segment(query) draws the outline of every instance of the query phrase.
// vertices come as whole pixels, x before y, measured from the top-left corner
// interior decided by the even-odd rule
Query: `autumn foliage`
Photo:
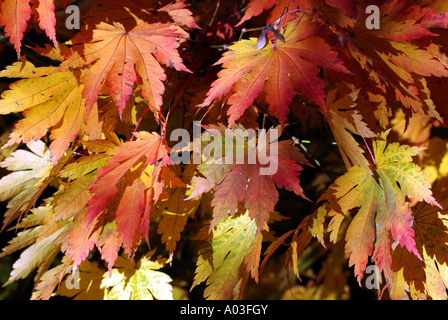
[[[208,299],[257,298],[349,298],[355,285],[365,289],[371,266],[376,266],[374,297],[386,299],[447,299],[448,282],[448,195],[448,98],[448,2],[443,0],[419,1],[290,0],[206,1],[102,1],[1,0],[0,21],[4,34],[1,53],[11,61],[0,73],[7,86],[0,97],[0,113],[14,119],[14,126],[6,127],[2,138],[0,200],[4,202],[2,232],[11,235],[0,256],[15,258],[5,286],[33,275],[32,299],[48,299],[55,295],[84,299],[180,299],[200,290],[199,296]],[[231,140],[232,149],[264,156],[251,163],[223,161],[229,149],[213,154],[201,154],[200,161],[176,162],[173,158],[186,153],[193,160],[195,151],[216,147],[220,140],[209,136],[212,131],[224,137],[228,129],[239,131],[265,129],[278,130],[280,136],[261,146],[261,136]],[[80,29],[67,30],[65,9],[69,4],[81,8]],[[273,290],[269,278],[274,273],[289,284]],[[176,128],[189,133],[189,141],[179,149]],[[70,288],[63,284],[77,274],[80,281]],[[379,11],[377,16],[366,10],[370,4]],[[199,136],[195,136],[194,122],[200,122]],[[278,291],[278,295],[263,294],[263,290]],[[378,19],[379,27],[372,27],[372,19]],[[267,168],[267,156],[275,165]]]

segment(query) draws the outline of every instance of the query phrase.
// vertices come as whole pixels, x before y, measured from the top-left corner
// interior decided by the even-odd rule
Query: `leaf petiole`
[[[377,166],[374,156],[367,142],[363,136],[362,138],[367,148],[372,160],[375,167],[376,168]]]

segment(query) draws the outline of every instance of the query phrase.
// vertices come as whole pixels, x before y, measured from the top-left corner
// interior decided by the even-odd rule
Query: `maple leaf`
[[[392,222],[391,233],[393,239],[402,246],[405,246],[409,252],[413,253],[417,258],[422,259],[416,248],[416,243],[414,239],[415,233],[413,228],[414,222],[414,218],[412,214],[412,210],[410,209],[408,204],[405,204],[404,208],[400,211],[398,215],[394,218],[397,220]]]
[[[117,223],[114,219],[104,225],[100,235],[97,240],[96,244],[101,254],[101,259],[105,260],[108,264],[109,271],[111,269],[115,262],[118,257],[123,240],[123,236],[118,234],[118,228]]]
[[[105,271],[96,264],[87,260],[82,262],[79,266],[76,279],[77,283],[71,288],[62,285],[56,290],[55,295],[70,297],[76,300],[155,300],[173,300],[173,289],[170,283],[173,280],[166,274],[158,269],[165,267],[166,259],[158,257],[156,261],[152,256],[155,253],[152,251],[141,257],[137,263],[133,263],[122,257],[118,257],[115,267],[109,271]],[[37,292],[33,293],[38,300],[46,292],[43,290],[54,290],[55,274],[55,270],[50,270],[47,279],[41,279],[42,293]],[[49,287],[45,289],[45,285]]]
[[[27,247],[35,242],[38,238],[42,228],[41,224],[42,225],[49,214],[52,207],[46,206],[32,209],[32,213],[31,213],[21,220],[15,227],[15,229],[25,229],[17,233],[16,237],[15,237],[9,241],[8,245],[3,248],[0,254],[0,258],[10,254],[16,251]]]
[[[191,288],[205,281],[207,285],[204,295],[207,299],[214,300],[222,299],[227,300],[231,298],[235,294],[234,291],[241,279],[241,268],[246,254],[248,250],[255,238],[257,227],[255,222],[249,216],[247,212],[237,217],[230,217],[224,221],[220,222],[213,231],[208,242],[201,247],[197,263],[194,281]]]
[[[53,202],[53,207],[54,213],[51,219],[51,221],[65,220],[73,216],[84,208],[91,196],[89,189],[93,182],[96,175],[92,174],[80,178],[69,184],[61,183],[62,187],[55,195]]]
[[[364,108],[371,108],[377,104],[380,95],[384,101],[395,101],[408,108],[423,115],[427,114],[441,121],[440,114],[435,110],[431,95],[426,88],[426,77],[447,77],[448,69],[439,52],[440,46],[433,43],[426,45],[420,40],[426,37],[435,39],[437,35],[428,24],[421,22],[426,13],[429,19],[436,16],[435,9],[418,4],[414,5],[402,0],[395,0],[390,2],[382,4],[379,8],[381,16],[379,29],[368,29],[366,22],[367,15],[363,13],[364,7],[357,8],[358,12],[353,16],[358,16],[356,23],[349,25],[339,25],[340,20],[334,20],[336,26],[334,30],[341,45],[341,49],[348,54],[340,56],[346,66],[350,66],[352,73],[343,80],[364,88],[368,88],[365,100]],[[378,120],[389,106],[382,105],[375,115]],[[448,22],[445,18],[439,21],[444,21],[446,27]],[[333,20],[329,15],[328,20]]]
[[[413,227],[415,231],[415,241],[417,250],[422,257],[420,259],[406,249],[397,246],[393,252],[392,261],[392,276],[393,282],[391,285],[392,298],[402,298],[408,291],[411,296],[424,295],[430,296],[433,299],[446,299],[446,277],[448,257],[447,252],[447,245],[448,229],[443,219],[447,211],[424,203],[420,203],[412,208],[413,216]],[[446,207],[446,200],[441,204]]]
[[[6,37],[10,37],[10,42],[13,44],[19,58],[21,54],[21,43],[23,38],[23,34],[26,29],[28,20],[30,19],[32,10],[30,5],[30,1],[35,9],[35,20],[39,22],[39,27],[44,30],[48,37],[57,48],[58,44],[56,38],[55,24],[56,24],[54,0],[3,0],[0,6],[0,26],[4,26]]]
[[[446,246],[448,235],[448,227],[443,219],[447,212],[446,210],[440,210],[440,208],[424,204],[419,204],[413,208],[414,219],[415,239],[418,247],[424,246],[427,255],[436,260],[439,265],[446,265],[448,262],[448,252]],[[447,203],[445,201],[441,203],[445,207]]]
[[[65,253],[65,257],[73,261],[73,268],[77,268],[87,257],[89,253],[95,246],[97,242],[101,231],[98,227],[99,223],[98,217],[88,224],[88,217],[86,217],[86,208],[76,214],[71,220],[70,226],[61,236],[61,251]]]
[[[269,259],[272,255],[281,245],[285,244],[286,239],[292,235],[292,238],[288,250],[286,254],[285,263],[286,266],[290,265],[295,273],[299,280],[300,278],[298,267],[298,258],[305,248],[310,242],[314,234],[310,231],[310,225],[312,221],[311,215],[305,217],[295,230],[291,230],[285,233],[281,236],[277,238],[269,245],[264,254],[265,256],[260,266],[260,271],[261,273]]]
[[[64,166],[64,168],[58,172],[58,177],[69,180],[66,182],[61,180],[59,189],[54,195],[52,202],[53,210],[53,214],[50,221],[64,220],[72,217],[83,210],[92,196],[90,189],[97,175],[97,170],[107,164],[107,160],[111,157],[107,152],[113,150],[116,145],[112,143],[109,145],[105,144],[102,148],[104,153],[97,153],[90,155],[84,156]],[[89,151],[98,150],[93,147],[91,147],[92,143],[97,144],[102,144],[106,140],[97,140],[89,144],[87,140],[85,143],[91,146],[86,149]]]
[[[118,225],[118,234],[123,237],[123,245],[126,253],[131,257],[136,248],[139,238],[136,234],[136,230],[138,230],[142,221],[142,216],[145,204],[145,191],[143,183],[136,181],[125,188],[122,199],[120,202],[116,212],[116,221]]]
[[[226,103],[230,106],[227,112],[230,127],[241,117],[244,112],[263,91],[266,95],[265,99],[269,107],[269,112],[279,119],[281,124],[285,125],[289,111],[289,107],[296,92],[301,93],[304,97],[313,101],[326,112],[327,108],[324,100],[325,96],[323,80],[317,76],[320,67],[341,72],[349,72],[337,57],[337,53],[332,51],[329,45],[317,35],[323,27],[302,15],[287,24],[283,33],[285,41],[281,42],[272,39],[263,49],[258,50],[256,37],[239,41],[229,47],[229,51],[225,52],[222,57],[216,64],[222,64],[223,69],[218,74],[218,79],[213,82],[206,98],[200,106],[208,106],[214,100],[229,92],[231,93]]]
[[[298,8],[299,0],[261,0],[250,0],[247,6],[247,10],[245,11],[243,16],[236,26],[240,26],[242,24],[246,21],[254,17],[260,15],[264,11],[268,10],[274,7],[267,20],[270,24],[278,23],[276,24],[283,26],[289,19],[293,19],[293,15],[289,16],[285,16],[285,8],[292,10]],[[282,18],[280,24],[279,24],[277,19]]]
[[[48,300],[51,296],[56,287],[60,282],[61,276],[64,272],[64,263],[57,266],[46,271],[39,280],[34,289],[30,300]]]
[[[116,268],[112,269],[112,274],[105,273],[100,287],[105,289],[105,300],[173,300],[173,289],[170,283],[172,278],[163,272],[157,270],[164,267],[165,262],[163,259],[160,261],[155,261],[149,260],[155,251],[151,251],[145,256],[141,258],[137,264],[133,265],[121,257],[117,261]]]
[[[69,179],[65,182],[61,181],[60,189],[55,193],[52,202],[53,209],[54,213],[50,220],[51,222],[65,220],[70,222],[70,227],[62,236],[62,249],[66,254],[66,258],[72,259],[75,263],[75,267],[86,258],[90,250],[97,245],[101,252],[102,258],[113,264],[117,256],[117,252],[121,245],[121,241],[114,253],[106,254],[108,246],[105,246],[109,229],[108,223],[105,225],[101,233],[97,226],[93,225],[86,225],[86,206],[93,195],[90,190],[97,176],[98,169],[102,168],[107,164],[107,160],[112,156],[108,154],[117,146],[110,141],[102,140],[84,141],[88,151],[103,152],[82,157],[64,167],[59,173],[59,177]]]
[[[22,150],[17,150],[2,162],[1,161],[0,166],[14,172],[3,177],[0,181],[0,200],[3,201],[10,199],[7,206],[8,210],[4,213],[3,229],[16,217],[26,212],[26,209],[32,204],[35,197],[41,190],[50,174],[52,168],[49,157],[50,153],[43,141],[37,141],[31,141],[26,144],[30,151]]]
[[[241,20],[240,20],[236,26],[238,26],[255,16],[259,16],[262,12],[271,8],[276,4],[277,0],[263,0],[261,1],[251,0],[248,4],[244,15]]]
[[[182,29],[171,23],[141,23],[129,31],[120,23],[114,21],[113,25],[102,22],[96,26],[94,30],[82,31],[71,40],[73,44],[70,54],[60,67],[63,70],[74,68],[79,68],[89,65],[91,66],[82,78],[82,83],[85,84],[83,95],[86,99],[87,113],[97,101],[98,97],[105,84],[110,88],[110,94],[116,105],[121,115],[132,92],[139,75],[138,87],[142,90],[142,94],[157,117],[162,103],[162,94],[164,90],[163,81],[167,79],[165,72],[160,64],[162,63],[179,71],[189,71],[184,65],[177,51],[179,41],[185,39],[185,35]]]
[[[103,269],[99,268],[97,264],[91,261],[85,260],[79,265],[79,269],[72,266],[72,270],[77,273],[75,277],[73,277],[73,282],[71,286],[63,285],[58,285],[66,274],[64,269],[68,269],[68,263],[54,267],[59,269],[54,270],[52,269],[48,271],[48,274],[43,276],[40,283],[40,292],[36,290],[33,294],[35,300],[36,299],[45,298],[45,295],[51,295],[55,290],[54,294],[57,295],[72,298],[75,300],[95,300],[104,299],[105,295],[105,290],[100,287],[103,277],[105,273]],[[70,281],[67,277],[64,282]],[[63,272],[62,277],[58,271]],[[71,272],[68,276],[72,275]]]
[[[181,236],[181,234],[189,217],[196,211],[200,203],[199,199],[193,199],[185,200],[185,196],[182,188],[176,188],[170,195],[166,201],[161,201],[161,205],[164,209],[163,217],[158,226],[157,233],[162,235],[161,241],[166,244],[166,247],[171,257]]]
[[[12,84],[9,90],[2,93],[0,104],[0,113],[5,114],[24,111],[24,118],[18,121],[15,126],[16,130],[11,133],[9,140],[3,147],[4,148],[18,143],[41,139],[47,133],[49,129],[53,128],[50,135],[51,142],[50,147],[52,164],[57,164],[77,136],[84,122],[85,113],[84,102],[81,93],[84,87],[80,84],[76,75],[72,72],[57,72],[55,67],[34,68],[30,62],[25,61],[22,63],[18,63],[8,69],[7,77],[28,77],[29,79],[20,80]],[[43,75],[36,78],[36,73]],[[22,71],[21,65],[26,69]]]
[[[32,63],[26,59],[26,56],[22,56],[19,61],[14,62],[10,65],[6,66],[4,70],[0,71],[0,77],[15,78],[40,78],[38,77],[46,76],[55,71],[55,67],[51,66],[45,67],[37,67]]]
[[[427,294],[434,300],[447,300],[448,296],[446,292],[447,288],[447,284],[446,279],[448,269],[446,265],[439,265],[432,259],[426,255],[424,255],[425,263],[425,270],[427,289]]]
[[[390,280],[390,271],[392,261],[390,237],[399,244],[407,249],[421,259],[414,239],[413,218],[409,211],[408,200],[422,201],[441,208],[440,204],[435,200],[430,189],[430,185],[420,168],[412,162],[412,156],[416,156],[421,149],[396,143],[386,144],[388,130],[380,135],[380,139],[373,142],[373,150],[375,169],[371,175],[364,167],[352,166],[344,176],[339,177],[321,198],[328,201],[329,208],[322,207],[330,216],[345,215],[352,210],[357,209],[357,212],[346,233],[346,253],[350,255],[349,266],[355,266],[355,274],[360,282],[369,258],[373,254],[372,259],[377,262],[378,267],[385,273],[387,279]],[[332,232],[337,231],[343,219],[333,219]],[[332,202],[335,206],[330,206]]]
[[[132,258],[139,242],[142,237],[148,241],[149,223],[149,217],[153,204],[157,202],[165,186],[175,188],[179,182],[165,165],[171,164],[166,143],[162,137],[155,133],[143,132],[136,132],[135,136],[140,140],[122,143],[108,153],[108,163],[97,170],[95,181],[89,185],[88,190],[91,196],[86,195],[86,189],[82,184],[80,189],[65,194],[69,197],[79,198],[88,199],[85,210],[78,213],[75,218],[76,223],[67,234],[67,239],[64,243],[63,249],[69,257],[73,258],[75,267],[86,258],[89,252],[96,245],[100,250],[103,259],[108,260],[109,270],[113,267],[119,249],[122,245],[127,255]],[[100,228],[104,220],[106,212],[115,216],[115,223],[106,224],[105,230]],[[84,162],[80,161],[78,166]]]
[[[306,199],[298,177],[299,173],[303,168],[300,164],[309,164],[302,154],[288,141],[273,141],[274,135],[270,136],[269,131],[266,146],[260,143],[258,147],[253,138],[248,140],[246,148],[244,146],[244,128],[240,125],[232,128],[236,134],[237,140],[241,138],[243,142],[225,138],[225,129],[221,126],[210,126],[210,132],[206,131],[203,136],[209,135],[214,136],[213,141],[206,146],[206,148],[213,146],[218,150],[224,147],[229,151],[231,147],[242,148],[245,158],[250,154],[258,154],[260,158],[255,163],[239,164],[228,164],[225,153],[218,152],[209,158],[204,159],[204,163],[198,165],[198,170],[205,178],[194,179],[192,193],[188,199],[200,196],[203,192],[207,192],[214,186],[215,190],[211,204],[213,208],[213,218],[210,228],[214,228],[219,222],[225,220],[237,212],[239,202],[244,202],[251,218],[256,219],[259,230],[264,227],[264,223],[269,220],[269,216],[278,200],[278,193],[276,186],[293,192],[299,196]],[[264,174],[260,173],[263,168],[268,171]],[[208,142],[211,138],[202,138]],[[261,164],[270,164],[268,168]]]
[[[187,9],[188,5],[182,1],[177,2],[168,4],[156,10],[160,12],[164,12],[168,13],[175,23],[181,26],[185,26],[189,28],[193,28],[200,29],[199,25],[195,21],[191,11]]]
[[[327,95],[327,105],[329,110],[326,118],[328,122],[345,164],[348,169],[353,165],[359,166],[370,172],[369,162],[367,160],[364,156],[364,151],[357,143],[352,134],[357,134],[364,138],[374,138],[376,136],[368,127],[362,119],[361,114],[355,109],[354,109],[358,95],[358,91],[347,92],[344,90],[339,94],[343,97],[337,100],[338,89],[331,89]]]
[[[71,163],[68,164],[60,171],[59,176],[63,178],[67,178],[70,180],[74,180],[78,178],[83,177],[95,170],[102,167],[107,164],[107,160],[112,156],[106,153],[95,153],[95,154],[84,156]],[[112,151],[117,145],[112,144],[104,148],[105,152]],[[87,150],[92,151],[93,147],[88,147]],[[96,140],[95,143],[100,143],[106,141],[100,141]]]
[[[59,229],[59,230],[35,243],[22,252],[19,259],[14,264],[11,272],[10,277],[4,286],[9,284],[12,282],[25,277],[36,268],[41,269],[38,276],[49,267],[58,253],[59,253],[60,248],[59,235],[65,230],[65,226]]]
[[[430,1],[432,2],[426,5],[428,6],[422,8],[418,8],[418,6],[414,6],[409,9],[413,14],[417,13],[417,17],[421,18],[420,23],[425,26],[429,28],[433,27],[434,28],[445,28],[448,24],[448,14],[446,11],[446,4],[441,0]]]
[[[17,229],[23,229],[9,243],[3,250],[0,257],[10,254],[18,250],[25,249],[14,263],[8,281],[2,286],[6,286],[11,283],[20,279],[24,278],[35,269],[39,269],[34,277],[36,282],[42,275],[46,271],[53,261],[60,249],[60,236],[66,228],[66,225],[51,225],[47,224],[49,217],[52,213],[51,206],[47,205],[32,209],[30,214],[20,221],[15,227]]]

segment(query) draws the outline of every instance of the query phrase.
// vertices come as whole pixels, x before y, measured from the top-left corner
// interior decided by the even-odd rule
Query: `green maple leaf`
[[[327,212],[327,216],[332,217],[329,228],[333,234],[331,239],[336,239],[333,233],[337,233],[343,220],[340,215],[346,216],[350,212],[357,212],[346,232],[346,253],[350,255],[349,265],[355,267],[354,271],[359,281],[361,281],[370,255],[380,269],[385,272],[386,277],[391,274],[392,250],[391,238],[397,244],[404,246],[417,257],[421,259],[422,252],[418,252],[414,238],[414,231],[412,227],[414,219],[409,207],[409,199],[430,204],[441,207],[432,195],[431,187],[420,167],[412,162],[412,157],[417,155],[422,149],[394,143],[387,144],[388,131],[381,133],[380,138],[373,143],[374,166],[372,175],[367,169],[356,166],[351,167],[346,173],[335,181],[321,198],[328,201],[323,207]]]
[[[205,281],[207,285],[204,294],[206,298],[211,300],[224,299],[229,299],[235,294],[234,289],[238,287],[242,278],[240,270],[248,250],[255,238],[257,227],[255,221],[250,218],[247,212],[243,215],[233,217],[219,223],[210,236],[212,238],[200,249],[196,272],[192,288]]]
[[[110,274],[107,271],[103,276],[101,287],[106,289],[105,300],[173,300],[172,287],[170,283],[172,280],[166,273],[157,270],[163,267],[164,263],[150,260],[153,251],[146,256],[144,257],[135,265],[121,257],[118,258],[114,268]]]

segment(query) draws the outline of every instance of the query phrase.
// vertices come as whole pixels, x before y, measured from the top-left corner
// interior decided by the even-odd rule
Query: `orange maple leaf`
[[[307,199],[300,184],[299,175],[303,169],[300,164],[309,164],[303,155],[288,141],[270,141],[265,150],[272,162],[277,162],[273,166],[271,162],[266,168],[267,159],[258,158],[256,163],[234,164],[228,164],[219,153],[198,166],[198,170],[206,178],[195,177],[191,195],[188,199],[197,197],[213,188],[215,190],[211,204],[213,208],[213,217],[210,229],[214,228],[218,223],[237,213],[239,202],[244,203],[250,217],[257,222],[258,230],[261,230],[269,219],[270,213],[273,212],[278,199],[278,193],[276,186],[293,192],[302,198]],[[260,157],[259,146],[255,146],[251,140],[245,154],[257,153]],[[211,126],[209,127],[223,132],[223,126]],[[261,167],[267,170],[263,175],[260,171]]]
[[[17,53],[17,57],[19,58],[21,53],[21,43],[23,38],[23,34],[27,27],[27,23],[31,16],[31,10],[30,1],[36,11],[35,20],[39,22],[39,27],[44,30],[49,38],[57,48],[56,32],[55,28],[56,22],[54,0],[3,0],[0,6],[0,26],[4,26],[6,37],[9,37]],[[60,1],[58,2],[62,5],[65,5]]]
[[[276,4],[277,0],[251,0],[248,4],[247,9],[244,15],[241,20],[240,20],[236,26],[240,25],[244,22],[252,18],[252,17],[260,15],[262,12],[271,8]]]
[[[81,80],[85,85],[83,92],[88,110],[94,105],[105,83],[110,87],[110,94],[116,105],[121,115],[133,90],[136,81],[142,92],[142,94],[157,117],[162,103],[162,94],[165,88],[163,82],[166,78],[165,72],[160,64],[162,63],[179,71],[189,71],[182,62],[182,60],[177,51],[181,40],[186,38],[185,32],[176,25],[171,23],[164,24],[156,23],[151,24],[145,23],[140,24],[129,31],[120,23],[114,21],[113,25],[102,22],[93,31],[83,31],[77,34],[72,40],[73,46],[67,60],[60,65],[62,69],[83,67],[87,65],[92,65]]]
[[[448,77],[448,69],[446,60],[439,51],[440,47],[434,43],[428,44],[421,40],[433,38],[435,42],[437,36],[436,29],[430,30],[431,22],[440,27],[448,25],[448,19],[446,14],[437,14],[434,8],[418,5],[413,5],[409,2],[401,0],[384,2],[379,8],[380,12],[380,29],[368,29],[366,22],[368,15],[364,14],[365,6],[357,8],[357,19],[354,25],[340,25],[339,21],[334,20],[335,26],[331,29],[337,36],[341,45],[341,50],[348,54],[341,56],[347,66],[351,65],[351,75],[340,80],[352,83],[359,87],[367,88],[368,101],[375,105],[379,96],[384,96],[386,100],[396,101],[415,112],[429,115],[440,120],[439,114],[435,111],[431,96],[428,92],[425,77]],[[366,107],[371,109],[371,103]]]
[[[208,106],[216,99],[230,92],[230,96],[227,101],[229,106],[228,113],[229,128],[241,117],[244,112],[263,91],[266,95],[265,100],[269,106],[269,112],[279,119],[281,124],[285,125],[289,111],[289,107],[296,92],[300,93],[306,98],[312,100],[326,112],[327,108],[325,102],[324,81],[317,76],[320,67],[341,72],[349,72],[337,57],[337,53],[332,51],[327,43],[317,35],[322,30],[323,26],[312,22],[303,15],[287,23],[284,33],[284,43],[273,39],[260,51],[257,47],[257,38],[235,42],[216,64],[222,64],[223,68],[218,74],[218,79],[213,82],[205,100],[200,106]]]
[[[171,3],[160,8],[156,11],[169,13],[169,15],[173,20],[173,21],[179,25],[184,26],[190,28],[200,28],[193,18],[192,13],[187,7],[189,6],[182,1],[179,2]]]
[[[160,197],[165,187],[174,188],[185,184],[166,166],[171,164],[166,143],[161,135],[142,131],[134,134],[139,140],[126,142],[119,145],[107,152],[110,157],[107,164],[98,169],[95,179],[89,183],[88,187],[78,188],[80,192],[89,191],[90,195],[84,195],[83,209],[74,215],[74,222],[63,242],[63,250],[73,261],[75,266],[79,265],[87,256],[89,252],[95,245],[100,251],[101,257],[107,261],[109,270],[111,270],[118,256],[119,249],[123,247],[126,254],[132,258],[142,237],[148,242],[148,237],[151,209]],[[66,171],[63,176],[70,175],[73,171],[79,174],[84,172],[84,166],[95,160],[90,156],[74,164],[72,169]],[[76,190],[74,195],[67,194],[68,198],[78,197]]]
[[[84,222],[85,232],[94,221],[103,221],[105,212],[114,213],[116,224],[114,232],[108,232],[107,236],[101,237],[97,247],[106,247],[102,249],[103,258],[107,259],[111,269],[116,259],[116,253],[112,252],[110,246],[115,247],[122,245],[127,255],[132,257],[141,238],[147,239],[149,228],[149,216],[152,206],[159,198],[165,186],[177,186],[178,181],[173,181],[177,178],[169,174],[167,165],[172,163],[168,155],[167,145],[162,136],[155,133],[143,132],[138,132],[134,135],[141,140],[125,142],[109,153],[113,156],[108,160],[108,164],[98,170],[98,176],[89,190],[93,195],[88,202]],[[85,239],[89,239],[93,233],[97,231],[98,226],[91,231],[84,234]]]
[[[238,26],[250,19],[261,14],[262,12],[273,8],[268,18],[267,17],[267,22],[272,24],[277,22],[277,19],[281,18],[281,21],[278,21],[280,26],[284,26],[288,21],[294,18],[294,15],[287,14],[288,10],[292,11],[296,9],[299,5],[299,1],[297,0],[251,0],[248,4],[244,15],[241,19],[236,26]]]

